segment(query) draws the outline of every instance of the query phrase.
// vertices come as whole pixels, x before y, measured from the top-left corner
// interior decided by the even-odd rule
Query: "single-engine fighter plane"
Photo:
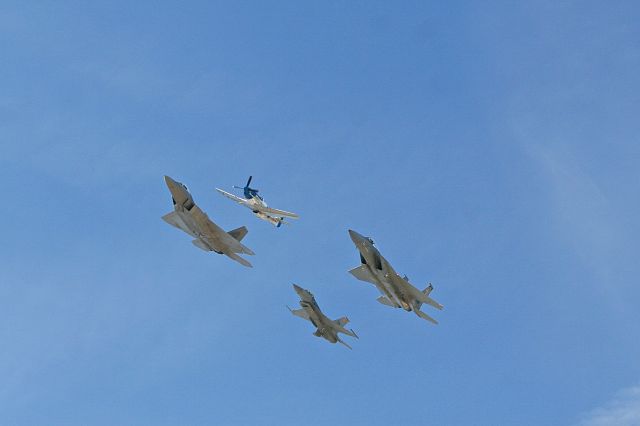
[[[283,223],[288,224],[285,220],[287,218],[296,219],[300,218],[297,214],[272,208],[268,206],[262,197],[258,194],[259,190],[249,187],[253,176],[250,176],[245,186],[244,187],[234,186],[234,188],[243,189],[244,199],[223,190],[216,188],[217,191],[226,197],[252,210],[255,215],[260,218],[271,223],[277,227],[280,227]]]
[[[357,338],[359,338],[354,331],[343,327],[350,321],[346,316],[335,320],[330,319],[322,313],[312,293],[305,289],[293,284],[294,289],[301,299],[299,303],[302,309],[293,310],[287,306],[293,315],[300,317],[311,322],[317,329],[314,335],[325,339],[332,343],[338,342],[346,346],[347,348],[352,349],[350,346],[339,338],[338,333],[342,333]]]
[[[353,230],[349,230],[350,237],[360,253],[361,266],[348,271],[359,280],[374,284],[382,294],[377,300],[384,305],[396,308],[402,308],[407,311],[414,311],[417,316],[438,325],[436,320],[420,310],[422,304],[426,303],[441,311],[444,307],[429,296],[433,288],[431,282],[422,292],[410,284],[407,276],[400,277],[390,264],[379,252],[371,238],[363,236]]]
[[[241,241],[248,232],[247,228],[243,226],[227,233],[208,218],[206,214],[195,204],[191,195],[185,185],[165,175],[165,181],[171,193],[174,207],[174,211],[162,217],[164,221],[190,235],[195,238],[192,242],[195,246],[205,251],[213,251],[219,254],[223,254],[247,267],[253,267],[248,261],[240,257],[237,253],[254,255],[253,251],[242,244]]]

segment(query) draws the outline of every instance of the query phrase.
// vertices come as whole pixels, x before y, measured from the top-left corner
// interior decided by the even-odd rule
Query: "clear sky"
[[[9,1],[0,2],[0,173],[3,203],[0,228],[0,425],[324,425],[328,424],[535,425],[640,425],[640,167],[640,7],[637,2],[541,1],[376,2],[372,1],[277,2]],[[360,262],[346,230],[351,228],[371,237],[394,267],[422,289],[431,280],[443,311],[424,308],[441,323],[437,326],[376,302],[377,290],[346,273]],[[172,209],[164,174],[188,184],[196,202],[225,230],[247,224],[246,245],[256,252],[253,270],[193,246],[189,237],[159,220]],[[312,336],[313,327],[286,311],[297,303],[292,281],[311,290],[329,317],[348,316],[360,339],[351,340],[353,351]],[[213,191],[243,184],[250,174],[270,205],[299,213],[301,220],[278,230]]]

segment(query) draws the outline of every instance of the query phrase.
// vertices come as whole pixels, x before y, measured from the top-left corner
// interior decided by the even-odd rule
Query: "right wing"
[[[257,207],[260,211],[271,215],[288,217],[294,219],[298,219],[300,216],[294,213],[282,210],[276,209],[269,207],[261,207],[257,206]]]
[[[248,200],[242,198],[227,192],[218,188],[214,188],[224,196],[246,207],[253,208],[248,204]]]

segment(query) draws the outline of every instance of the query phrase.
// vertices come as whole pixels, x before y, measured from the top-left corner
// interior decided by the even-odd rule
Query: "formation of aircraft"
[[[377,299],[381,304],[414,312],[417,316],[438,325],[436,320],[420,310],[424,303],[442,311],[443,306],[430,297],[433,287],[431,283],[422,291],[413,286],[406,275],[401,277],[381,254],[370,237],[365,237],[354,230],[348,230],[350,237],[359,252],[361,265],[348,271],[357,279],[373,284],[382,294]],[[225,255],[246,267],[253,266],[238,254],[254,255],[253,251],[241,243],[248,232],[247,228],[243,226],[227,232],[214,223],[195,203],[186,186],[165,175],[165,182],[171,194],[174,211],[161,217],[164,221],[193,237],[192,243],[200,249]],[[349,345],[338,337],[339,332],[358,339],[354,330],[344,328],[349,321],[346,316],[332,321],[322,312],[310,291],[293,283],[293,288],[299,296],[301,309],[290,310],[292,314],[309,321],[316,327],[315,336],[323,338],[332,343],[338,342],[351,349]],[[298,219],[297,214],[268,207],[256,189],[250,187],[251,175],[244,187],[236,187],[244,190],[244,199],[217,188],[221,194],[251,209],[256,216],[279,227],[285,222],[285,218]]]
[[[317,329],[313,334],[317,337],[321,337],[332,343],[338,342],[346,346],[347,348],[352,349],[348,344],[339,338],[338,333],[342,333],[357,338],[359,338],[354,331],[350,329],[349,330],[344,327],[350,320],[346,317],[342,317],[338,319],[334,320],[329,319],[320,309],[313,295],[310,291],[306,290],[293,283],[293,288],[299,296],[301,309],[293,310],[287,306],[293,315],[297,316],[311,322]]]
[[[280,227],[283,223],[288,224],[285,220],[287,218],[296,219],[300,218],[297,214],[282,210],[272,208],[268,206],[262,197],[258,194],[259,190],[249,187],[253,176],[250,176],[245,186],[244,187],[234,186],[234,188],[243,189],[244,199],[216,187],[217,191],[226,197],[252,210],[255,215],[260,218],[271,223],[277,227]]]
[[[204,251],[213,251],[219,254],[223,254],[247,267],[252,267],[251,263],[238,255],[238,253],[250,255],[254,255],[253,251],[241,243],[248,231],[245,226],[226,232],[214,223],[195,203],[186,186],[165,175],[165,182],[171,193],[174,207],[174,211],[163,216],[164,221],[194,237],[193,244]]]
[[[434,288],[431,284],[422,291],[410,284],[407,276],[400,277],[387,260],[379,252],[371,238],[365,237],[353,230],[348,230],[349,234],[360,255],[361,265],[349,271],[357,279],[374,284],[382,294],[377,300],[384,305],[396,308],[402,308],[407,311],[413,311],[417,316],[438,325],[436,320],[420,310],[422,304],[426,303],[442,311],[443,306],[428,296]]]

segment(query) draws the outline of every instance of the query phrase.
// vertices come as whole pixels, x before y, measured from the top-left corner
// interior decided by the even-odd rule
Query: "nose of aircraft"
[[[170,188],[176,185],[176,182],[170,177],[166,175],[164,177],[166,185]]]
[[[348,230],[351,240],[352,238],[353,243],[357,245],[363,242],[366,239],[362,235],[350,229]]]
[[[303,300],[308,300],[313,297],[309,291],[293,283],[293,287],[296,292],[300,297]]]

